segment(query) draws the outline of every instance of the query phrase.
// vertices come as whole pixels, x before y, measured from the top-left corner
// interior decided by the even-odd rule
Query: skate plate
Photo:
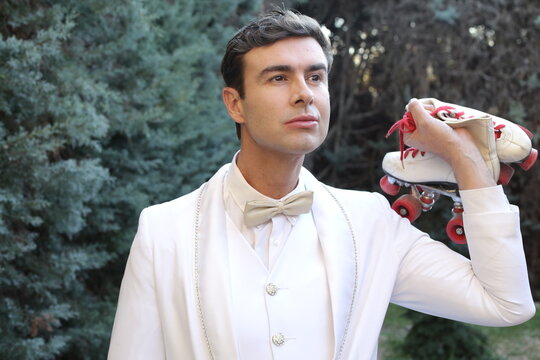
[[[424,212],[430,211],[436,201],[443,195],[452,199],[454,204],[452,210],[453,216],[446,226],[446,232],[448,236],[454,243],[461,244],[466,244],[466,237],[462,218],[463,208],[457,185],[449,183],[427,183],[425,184],[411,183],[395,178],[387,174],[380,179],[380,186],[383,191],[388,194],[394,196],[398,194],[401,187],[405,187],[410,189],[409,193],[401,196],[393,202],[392,209],[401,216],[408,219],[412,223]]]

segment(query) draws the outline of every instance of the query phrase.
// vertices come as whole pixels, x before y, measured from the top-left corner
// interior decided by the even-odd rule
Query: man
[[[302,165],[305,155],[318,147],[327,135],[330,112],[328,74],[332,59],[330,44],[314,19],[281,9],[260,18],[239,31],[229,43],[221,68],[226,82],[222,97],[232,119],[237,123],[241,150],[207,182],[192,194],[143,210],[123,279],[108,359],[376,359],[378,337],[389,302],[443,317],[485,325],[500,326],[518,324],[531,318],[534,313],[521,241],[517,208],[509,205],[466,129],[454,129],[431,117],[417,100],[408,105],[416,123],[416,130],[405,137],[407,144],[438,155],[451,164],[463,197],[471,258],[471,262],[430,238],[393,212],[382,195],[332,188],[317,181]]]

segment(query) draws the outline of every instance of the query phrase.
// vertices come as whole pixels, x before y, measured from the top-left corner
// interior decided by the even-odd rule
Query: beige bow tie
[[[298,215],[309,212],[311,208],[313,200],[313,191],[303,191],[289,197],[282,201],[278,200],[256,200],[247,202],[244,211],[244,221],[246,226],[250,227],[259,225],[269,220],[274,216],[279,214],[290,215]]]

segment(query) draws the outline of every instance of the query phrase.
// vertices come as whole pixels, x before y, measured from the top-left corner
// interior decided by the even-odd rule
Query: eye
[[[287,79],[285,77],[284,75],[275,75],[277,76],[273,76],[270,80],[276,82],[281,82]]]
[[[308,78],[309,81],[316,83],[322,82],[323,81],[323,77],[322,75],[317,73],[318,74],[311,74]]]

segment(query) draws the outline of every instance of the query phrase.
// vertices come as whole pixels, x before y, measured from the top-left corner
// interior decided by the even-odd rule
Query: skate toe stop
[[[538,157],[538,152],[537,150],[533,148],[531,151],[531,152],[527,158],[522,162],[519,165],[523,170],[528,171],[535,163]]]

